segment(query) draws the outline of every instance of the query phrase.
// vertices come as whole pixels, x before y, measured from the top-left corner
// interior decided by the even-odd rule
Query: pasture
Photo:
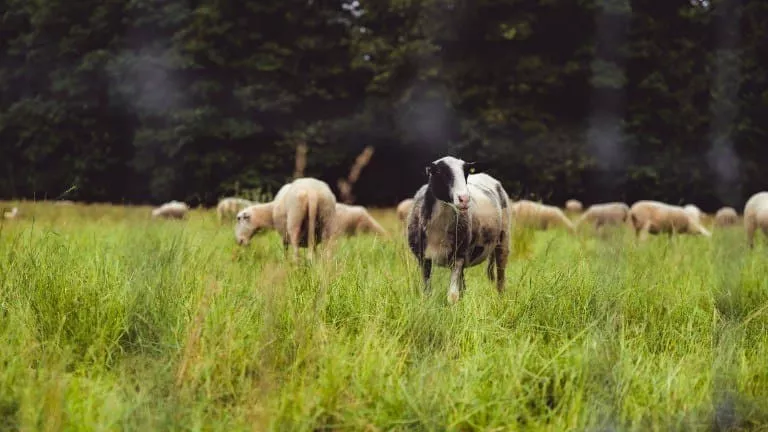
[[[639,245],[630,231],[574,237],[562,231],[516,231],[513,236],[505,293],[500,297],[485,276],[485,265],[467,269],[467,292],[456,306],[446,305],[448,270],[434,269],[431,294],[423,295],[418,265],[406,245],[393,209],[371,212],[394,237],[389,242],[370,236],[341,239],[315,263],[288,263],[275,232],[257,236],[247,249],[235,246],[232,222],[219,226],[214,211],[193,210],[187,221],[149,220],[150,208],[21,203],[22,219],[0,222],[0,430],[365,430],[666,430],[718,430],[729,425],[754,430],[768,425],[768,248],[746,249],[743,228],[713,229],[713,238],[656,236]]]

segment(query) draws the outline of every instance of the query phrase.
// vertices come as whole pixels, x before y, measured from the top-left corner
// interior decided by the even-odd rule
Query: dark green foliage
[[[490,162],[490,173],[502,179],[514,196],[531,195],[557,203],[574,196],[587,202],[655,198],[672,202],[695,201],[707,211],[723,204],[740,206],[749,194],[767,187],[762,168],[768,164],[768,4],[760,0],[656,1],[391,0],[367,3],[314,0],[110,0],[46,1],[0,0],[0,198],[54,198],[69,190],[67,198],[102,201],[156,202],[173,198],[210,204],[222,195],[250,189],[274,191],[293,174],[295,144],[306,141],[310,148],[306,173],[335,185],[364,145],[375,145],[376,153],[354,192],[363,204],[391,204],[413,193],[423,181],[423,163],[447,153]]]

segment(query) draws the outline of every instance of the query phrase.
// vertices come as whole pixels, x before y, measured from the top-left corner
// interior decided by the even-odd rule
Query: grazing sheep
[[[744,224],[747,236],[748,244],[750,248],[754,247],[754,239],[756,230],[760,228],[765,236],[768,236],[768,192],[760,192],[753,195],[746,203],[744,211]]]
[[[681,207],[655,201],[646,201],[637,201],[630,209],[630,218],[637,235],[644,239],[649,234],[669,233],[670,235],[674,233],[685,234],[685,233],[709,237],[712,235],[701,224],[691,211],[687,211]]]
[[[227,197],[219,200],[217,207],[217,218],[220,223],[226,218],[232,218],[236,216],[238,212],[244,208],[254,204],[252,201],[246,199],[235,197]]]
[[[178,219],[184,219],[186,215],[189,210],[189,206],[185,203],[174,200],[164,204],[152,210],[152,218]]]
[[[545,230],[555,227],[560,227],[564,228],[570,232],[575,234],[575,229],[573,224],[564,213],[562,210],[557,207],[543,204],[527,200],[521,200],[511,204],[511,213],[512,219],[517,227],[529,227],[540,230]]]
[[[344,235],[351,236],[364,233],[371,233],[383,236],[389,236],[386,231],[368,212],[363,206],[355,206],[337,203],[333,230],[334,235]]]
[[[738,215],[735,209],[731,207],[723,207],[716,212],[715,217],[715,226],[720,227],[724,227],[733,226],[738,223]]]
[[[566,201],[565,206],[566,211],[573,213],[579,213],[583,211],[583,206],[581,202],[577,200],[573,199],[569,199],[571,200]]]
[[[704,215],[703,213],[696,205],[692,204],[688,204],[683,207],[683,209],[690,215],[700,224],[702,224]]]
[[[16,207],[14,207],[9,210],[5,209],[3,211],[3,218],[7,220],[14,219],[18,218],[19,213],[19,209]]]
[[[252,205],[240,211],[236,216],[235,236],[239,245],[247,245],[252,237],[259,231],[269,228],[277,230],[282,237],[284,247],[293,246],[293,260],[298,259],[299,247],[307,247],[309,259],[313,259],[317,244],[331,237],[336,209],[336,199],[330,188],[325,182],[312,178],[299,178],[281,188],[272,202]]]
[[[509,228],[510,217],[507,194],[500,182],[485,174],[466,175],[472,164],[453,157],[444,157],[433,162],[426,167],[428,182],[415,193],[413,207],[408,217],[407,236],[410,249],[419,261],[426,291],[430,289],[431,270],[433,262],[438,266],[451,268],[451,275],[448,296],[448,303],[456,303],[465,288],[464,269],[488,261],[487,274],[490,279],[495,280],[498,293],[503,292],[505,281],[505,271],[509,250]]]
[[[414,198],[407,198],[409,199],[402,200],[397,206],[396,210],[398,218],[401,222],[405,223],[408,217],[408,215],[414,203]]]
[[[586,224],[593,225],[596,229],[600,229],[605,225],[620,225],[624,223],[628,220],[630,209],[627,204],[620,202],[611,202],[609,203],[597,204],[590,206],[578,220],[575,226],[580,227]]]

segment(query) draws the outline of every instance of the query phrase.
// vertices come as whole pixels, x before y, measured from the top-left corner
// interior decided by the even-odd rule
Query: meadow
[[[574,237],[562,232],[514,232],[505,293],[499,297],[481,265],[467,270],[467,293],[455,307],[446,303],[448,270],[435,269],[432,292],[424,295],[417,264],[405,243],[393,210],[371,212],[394,235],[390,241],[364,236],[341,240],[314,262],[288,263],[276,233],[259,235],[247,249],[235,246],[232,224],[218,225],[214,211],[194,210],[187,221],[150,221],[148,208],[98,205],[59,207],[44,203],[21,203],[23,218],[0,224],[0,430],[204,430],[208,431],[377,430],[547,430],[767,430],[768,422],[768,247],[747,250],[742,228],[714,229],[713,238],[658,236],[638,245],[632,233],[621,229],[601,237],[586,234]]]

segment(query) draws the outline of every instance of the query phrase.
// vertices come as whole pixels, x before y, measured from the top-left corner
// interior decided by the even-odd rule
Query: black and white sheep
[[[510,214],[507,194],[500,182],[485,174],[468,175],[472,164],[453,157],[444,157],[433,162],[426,167],[429,182],[418,190],[414,197],[414,205],[408,216],[407,238],[410,249],[419,261],[426,290],[430,289],[432,264],[452,269],[447,298],[450,303],[456,303],[465,287],[464,268],[480,264],[488,259],[487,275],[494,282],[499,293],[504,290],[505,272],[509,251],[509,234]]]

